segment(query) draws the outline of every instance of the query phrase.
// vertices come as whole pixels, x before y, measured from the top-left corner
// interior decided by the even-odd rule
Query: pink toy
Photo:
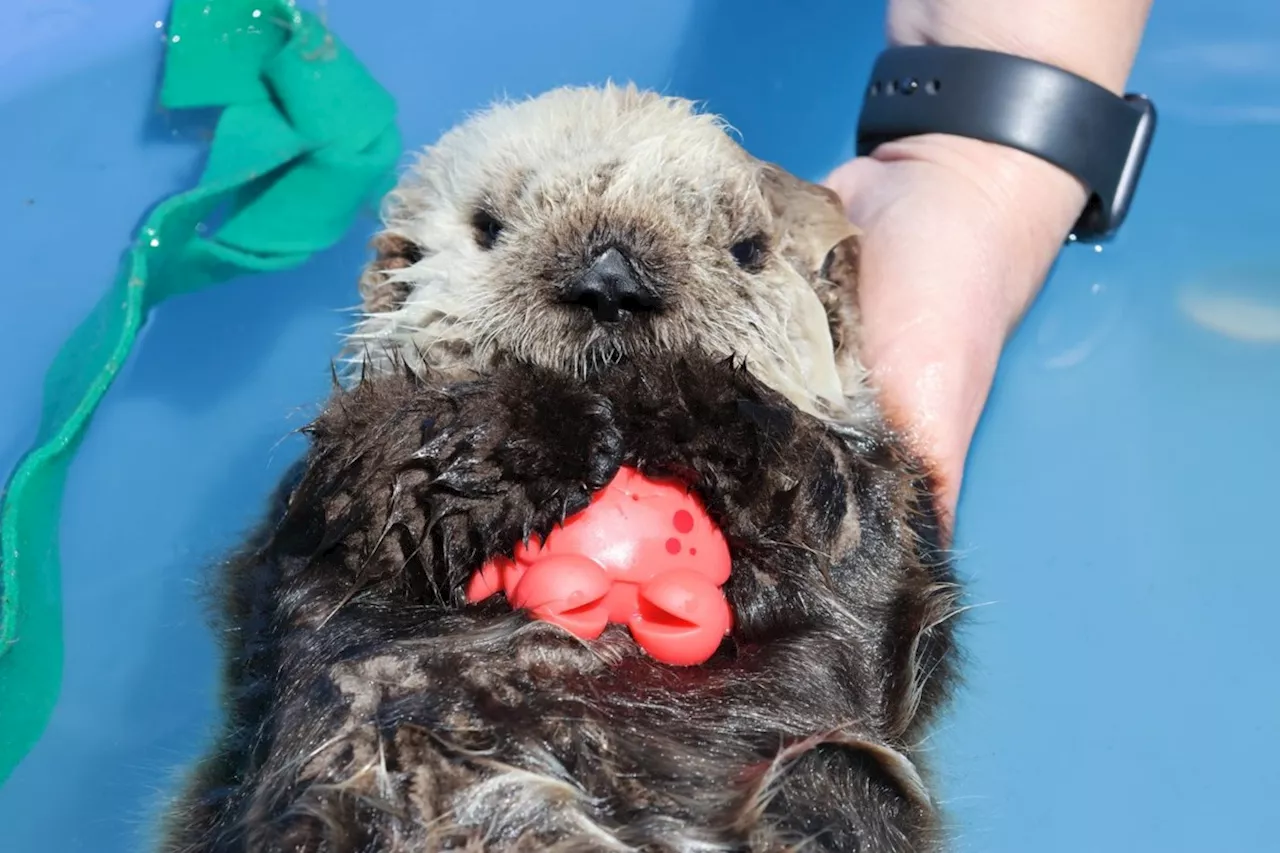
[[[695,665],[709,659],[731,627],[731,611],[720,587],[730,575],[730,557],[726,541],[697,498],[679,485],[648,479],[633,468],[623,467],[613,481],[593,496],[589,506],[552,531],[544,542],[521,543],[514,549],[514,559],[498,558],[488,561],[472,578],[467,591],[468,602],[479,602],[503,590],[512,605],[559,625],[585,640],[598,637],[610,622],[628,625],[636,642],[656,660],[675,665]]]

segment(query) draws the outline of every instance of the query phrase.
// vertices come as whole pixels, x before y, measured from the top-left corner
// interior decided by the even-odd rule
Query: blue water
[[[1158,0],[1132,83],[1161,107],[1161,126],[1135,207],[1117,244],[1070,249],[1010,347],[973,451],[957,541],[977,609],[966,636],[971,658],[968,688],[933,740],[942,788],[962,852],[1280,851],[1272,829],[1280,780],[1280,641],[1269,624],[1280,592],[1280,561],[1267,530],[1277,530],[1280,415],[1280,5],[1263,0]],[[198,592],[203,566],[229,546],[259,512],[266,492],[302,445],[291,437],[327,391],[328,369],[373,223],[361,223],[345,242],[294,272],[235,282],[161,307],[103,406],[70,473],[62,528],[67,656],[62,701],[42,741],[0,791],[0,848],[8,853],[118,852],[139,850],[176,765],[196,754],[216,709],[213,649]],[[489,98],[614,77],[706,100],[741,130],[751,150],[818,178],[850,151],[861,85],[880,42],[880,4],[816,0],[791,6],[743,0],[449,4],[416,0],[329,0],[330,23],[400,100],[405,140],[422,145]],[[164,0],[3,0],[0,10],[0,243],[9,259],[0,286],[0,340],[8,346],[0,386],[0,475],[10,471],[36,431],[41,377],[59,344],[110,283],[119,257],[145,210],[159,198],[191,185],[201,160],[203,120],[162,114],[154,106]]]

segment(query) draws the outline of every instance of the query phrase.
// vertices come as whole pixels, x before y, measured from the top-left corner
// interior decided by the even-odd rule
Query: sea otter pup
[[[682,99],[610,86],[559,89],[527,101],[499,104],[459,125],[427,150],[388,197],[375,257],[359,282],[365,310],[350,340],[353,369],[308,431],[312,443],[261,529],[222,573],[227,717],[220,736],[169,813],[163,850],[173,853],[421,853],[425,851],[925,851],[940,844],[939,820],[914,748],[952,683],[957,585],[941,547],[928,478],[885,426],[857,355],[857,235],[832,194],[751,157],[716,120]],[[703,500],[731,546],[733,631],[708,663],[678,669],[647,658],[622,628],[585,642],[495,600],[467,605],[465,582],[481,563],[580,510],[625,465],[685,483]]]

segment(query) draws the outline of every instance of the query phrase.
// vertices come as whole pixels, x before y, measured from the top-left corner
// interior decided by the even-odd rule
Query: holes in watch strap
[[[910,95],[918,91],[922,91],[928,95],[937,95],[940,91],[943,83],[938,79],[926,80],[922,86],[917,79],[908,77],[901,80],[875,81],[871,83],[868,89],[868,95],[874,97],[882,95],[891,96],[899,94]]]

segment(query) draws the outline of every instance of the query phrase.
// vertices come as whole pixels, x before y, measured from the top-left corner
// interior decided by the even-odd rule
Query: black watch
[[[857,133],[857,154],[867,155],[884,142],[927,133],[943,133],[982,140],[1015,148],[1057,165],[1080,180],[1089,190],[1090,198],[1072,233],[1076,239],[1101,240],[1115,234],[1129,210],[1156,126],[1156,111],[1150,99],[1133,93],[1120,98],[1103,87],[1067,71],[1036,61],[1001,53],[962,47],[923,46],[890,48],[879,55],[864,96]]]

